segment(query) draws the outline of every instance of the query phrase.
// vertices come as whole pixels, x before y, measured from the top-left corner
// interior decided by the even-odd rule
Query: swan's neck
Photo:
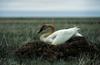
[[[46,38],[55,31],[54,27],[50,27],[50,30],[48,32],[41,35],[40,38],[41,41],[46,42],[47,41]]]
[[[41,41],[46,42],[46,38],[52,33],[45,33],[41,35],[40,38]]]

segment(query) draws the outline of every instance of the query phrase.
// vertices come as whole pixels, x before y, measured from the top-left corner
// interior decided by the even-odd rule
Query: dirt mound
[[[96,47],[94,45],[90,45],[88,41],[83,37],[75,37],[73,38],[72,38],[63,44],[55,46],[55,45],[46,44],[46,43],[39,41],[35,41],[29,42],[21,47],[16,49],[15,51],[15,55],[20,58],[27,58],[40,57],[44,59],[61,59],[61,58],[65,59],[69,56],[77,56],[81,53],[85,53],[83,52],[88,53],[89,53],[93,54],[98,51]]]

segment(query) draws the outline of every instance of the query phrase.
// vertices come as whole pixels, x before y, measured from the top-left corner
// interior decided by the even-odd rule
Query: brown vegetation
[[[66,44],[57,45],[57,46],[44,43],[44,42],[39,41],[35,41],[29,42],[24,45],[21,47],[16,49],[15,54],[17,57],[22,58],[29,58],[36,57],[40,57],[44,59],[50,59],[48,60],[53,59],[62,59],[60,58],[65,59],[69,56],[77,56],[81,53],[86,52],[86,53],[95,54],[93,53],[98,52],[98,49],[93,45],[89,44],[89,42],[83,37],[75,37],[73,38],[72,38],[65,43]]]

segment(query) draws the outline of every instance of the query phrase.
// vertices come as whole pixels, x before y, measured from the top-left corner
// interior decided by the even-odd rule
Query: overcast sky
[[[14,16],[17,17],[15,16],[20,17],[27,17],[28,15],[28,17],[41,16],[39,17],[44,16],[42,17],[51,16],[51,17],[58,16],[64,17],[67,16],[100,16],[100,0],[0,0],[0,16],[5,17],[3,16],[9,17],[10,15],[10,17]]]

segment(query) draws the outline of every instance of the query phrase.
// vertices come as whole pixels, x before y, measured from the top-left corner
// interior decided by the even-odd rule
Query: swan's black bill
[[[43,26],[42,26],[38,32],[39,33],[40,33],[47,27]]]

